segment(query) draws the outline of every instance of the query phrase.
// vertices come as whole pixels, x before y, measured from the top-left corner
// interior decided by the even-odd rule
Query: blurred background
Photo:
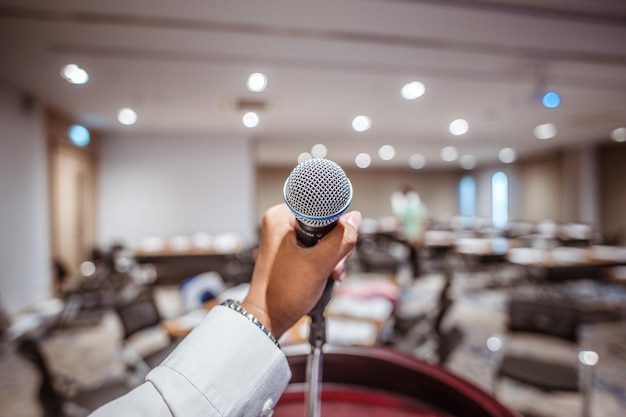
[[[282,202],[282,184],[296,164],[310,157],[330,158],[344,169],[354,188],[352,208],[361,211],[365,219],[346,282],[337,288],[329,307],[329,341],[335,345],[393,349],[469,381],[512,408],[528,415],[567,415],[622,416],[626,407],[626,181],[626,7],[622,1],[507,0],[177,1],[104,2],[0,0],[0,302],[2,309],[0,416],[81,415],[95,404],[77,396],[87,390],[97,402],[134,387],[218,300],[245,296],[255,258],[261,215],[271,206]],[[514,332],[564,337],[570,346],[523,336],[515,358],[508,360]],[[283,346],[296,345],[306,340],[306,321],[284,336]],[[571,357],[574,368],[566,368],[559,359]]]

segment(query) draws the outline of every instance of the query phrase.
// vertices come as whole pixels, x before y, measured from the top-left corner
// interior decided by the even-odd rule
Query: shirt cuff
[[[244,316],[223,306],[215,306],[203,320],[181,343],[177,348],[161,365],[150,372],[147,378],[161,394],[174,416],[184,416],[205,414],[227,416],[257,416],[265,414],[268,404],[276,404],[292,377],[287,360],[282,351],[262,332]]]

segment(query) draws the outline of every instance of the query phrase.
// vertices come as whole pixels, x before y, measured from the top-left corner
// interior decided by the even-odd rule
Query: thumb
[[[356,244],[358,233],[362,218],[361,213],[357,211],[352,211],[341,216],[336,227],[331,232],[318,242],[317,246],[320,256],[328,260],[329,272],[343,259],[350,254]]]

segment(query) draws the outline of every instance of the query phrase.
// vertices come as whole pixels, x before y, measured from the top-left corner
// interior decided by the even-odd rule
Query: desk
[[[626,248],[609,246],[591,246],[582,248],[578,247],[559,247],[551,249],[517,248],[510,250],[507,255],[508,262],[525,267],[532,275],[538,278],[555,281],[573,279],[601,279],[603,270],[607,268],[626,264]]]
[[[400,295],[400,289],[395,283],[392,277],[384,274],[355,274],[347,277],[342,283],[336,284],[330,301],[326,309],[328,341],[338,345],[372,345],[376,344],[383,328],[391,316]],[[192,311],[173,319],[164,321],[161,326],[172,336],[183,337],[189,333],[202,319],[211,308],[219,303],[218,299],[205,303],[204,308]],[[280,338],[281,345],[299,344],[308,341],[309,318],[305,315]]]

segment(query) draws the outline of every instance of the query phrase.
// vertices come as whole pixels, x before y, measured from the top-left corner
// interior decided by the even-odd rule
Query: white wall
[[[0,301],[9,313],[15,313],[29,305],[49,298],[52,292],[50,242],[48,210],[48,193],[46,144],[44,130],[44,120],[41,110],[38,106],[24,105],[20,95],[0,85]]]
[[[250,143],[247,138],[181,137],[170,135],[103,136],[100,141],[99,158],[99,186],[100,240],[105,246],[115,241],[131,246],[136,245],[142,238],[154,236],[167,237],[178,235],[189,236],[196,232],[215,234],[230,232],[237,232],[249,243],[256,241],[257,224],[254,189],[254,162]]]

